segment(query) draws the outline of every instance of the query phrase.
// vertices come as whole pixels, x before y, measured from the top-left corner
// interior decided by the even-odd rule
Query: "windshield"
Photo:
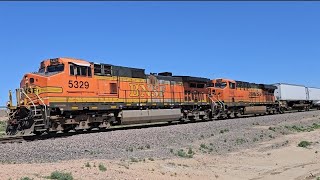
[[[59,72],[64,71],[64,65],[63,64],[60,64],[56,65],[52,65],[47,67],[47,72]]]
[[[38,72],[40,73],[44,73],[45,72],[45,68],[40,68]]]
[[[221,88],[222,89],[226,87],[227,85],[227,83],[225,82],[219,82],[215,83],[215,85],[216,88]]]

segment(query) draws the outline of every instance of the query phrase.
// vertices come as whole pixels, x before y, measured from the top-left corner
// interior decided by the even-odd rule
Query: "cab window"
[[[45,68],[40,68],[38,72],[40,73],[44,73],[45,72]]]
[[[70,75],[75,75],[74,72],[74,67],[71,63],[70,68]]]
[[[230,89],[235,89],[236,86],[235,83],[229,82],[229,85]]]
[[[79,66],[72,64],[70,64],[70,75],[85,76],[89,76],[90,78],[91,74],[91,68],[86,66]]]
[[[59,72],[64,71],[64,64],[59,64],[57,65],[53,65],[47,66],[47,72]]]
[[[196,83],[190,83],[190,88],[196,88]]]
[[[216,88],[221,88],[222,89],[226,87],[227,85],[227,83],[225,82],[219,82],[215,83],[215,85]]]
[[[204,88],[205,86],[205,84],[199,83],[198,85],[197,83],[197,88]]]

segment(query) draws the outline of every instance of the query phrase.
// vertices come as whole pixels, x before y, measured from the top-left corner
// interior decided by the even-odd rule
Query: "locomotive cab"
[[[208,92],[216,101],[229,102],[234,102],[235,100],[236,82],[232,80],[226,79],[215,79],[211,81],[208,86]]]
[[[92,77],[92,69],[91,64],[85,61],[79,60],[72,60],[72,61],[62,58],[56,58],[43,61],[40,64],[39,71],[31,73],[25,74],[20,84],[20,88],[16,90],[17,100],[17,106],[30,106],[36,104],[45,105],[49,105],[49,102],[52,102],[63,96],[63,93],[84,93],[90,91],[90,80]]]

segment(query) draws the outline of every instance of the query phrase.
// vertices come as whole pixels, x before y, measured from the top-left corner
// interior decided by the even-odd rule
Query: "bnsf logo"
[[[37,88],[26,88],[25,91],[27,94],[39,94],[39,89]]]
[[[150,84],[149,83],[146,87],[144,84],[129,84],[130,88],[130,97],[139,97],[137,96],[143,97],[147,96],[148,97],[162,97],[164,96],[165,86],[158,86]]]

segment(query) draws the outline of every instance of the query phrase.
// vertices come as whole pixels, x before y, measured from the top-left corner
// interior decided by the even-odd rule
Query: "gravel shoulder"
[[[20,178],[24,176],[41,179],[55,170],[71,172],[76,179],[291,179],[295,178],[300,179],[314,179],[320,175],[320,163],[317,151],[320,151],[319,141],[320,137],[320,111],[306,112],[226,120],[174,125],[170,126],[139,129],[123,130],[90,134],[83,134],[65,138],[53,139],[16,144],[0,144],[1,157],[0,173],[4,179],[9,178]],[[297,147],[298,143],[303,140],[313,142],[308,148]],[[98,167],[100,163],[107,167],[107,172],[99,171]],[[91,167],[84,167],[88,162]]]

